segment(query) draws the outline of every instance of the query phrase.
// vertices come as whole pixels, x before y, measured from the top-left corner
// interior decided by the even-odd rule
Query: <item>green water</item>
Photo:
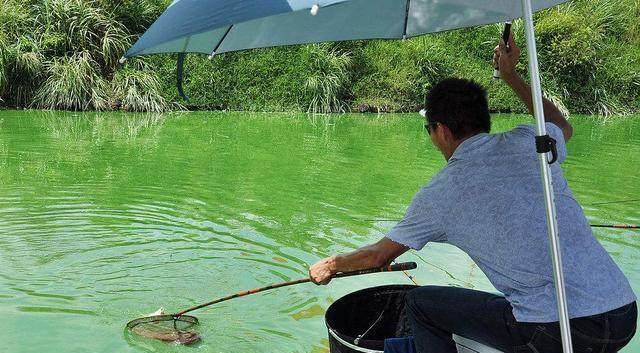
[[[443,158],[428,142],[419,117],[363,115],[320,117],[269,114],[203,113],[165,115],[83,114],[3,111],[0,116],[0,351],[7,352],[325,352],[327,345],[323,314],[332,301],[351,291],[378,284],[410,282],[402,273],[337,280],[325,288],[302,284],[231,301],[198,312],[204,341],[196,349],[126,338],[123,328],[126,321],[164,306],[171,312],[245,289],[306,276],[308,265],[329,254],[350,250],[383,236],[395,222],[378,220],[400,217],[413,194],[445,164]],[[640,118],[615,119],[607,123],[583,117],[573,120],[575,132],[564,169],[575,194],[593,223],[640,223],[640,201],[616,202],[640,198]],[[445,284],[492,290],[482,272],[459,250],[445,245],[429,245],[423,251],[402,256],[420,263],[415,275],[419,284]],[[594,232],[640,293],[640,232],[598,229]],[[504,130],[529,119],[525,117],[499,117],[494,120],[495,130]],[[624,352],[640,352],[640,334]]]

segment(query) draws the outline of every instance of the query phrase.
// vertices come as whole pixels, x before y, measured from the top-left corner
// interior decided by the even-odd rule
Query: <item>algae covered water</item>
[[[347,251],[382,237],[403,213],[414,193],[444,165],[444,160],[427,139],[418,115],[371,115],[315,116],[282,114],[206,113],[151,115],[92,113],[87,114],[4,111],[0,113],[0,337],[3,352],[207,352],[240,353],[275,352],[327,352],[327,342],[323,316],[329,304],[344,294],[373,285],[411,282],[402,272],[338,280],[325,287],[299,285],[234,300],[197,312],[204,341],[193,349],[128,337],[123,328],[128,320],[164,307],[171,312],[242,290],[307,276],[308,265],[329,254]],[[606,121],[581,116],[572,120],[575,130],[564,169],[570,184],[591,222],[640,224],[640,119],[625,117]],[[484,290],[493,290],[479,269],[460,251],[447,245],[429,244],[424,250],[403,255],[402,260],[418,262],[419,268],[413,272],[419,284],[455,285]],[[636,293],[640,293],[640,233],[632,230],[594,229],[595,234],[629,278]],[[495,116],[495,132],[532,120],[524,116]],[[640,352],[640,336],[622,352]]]

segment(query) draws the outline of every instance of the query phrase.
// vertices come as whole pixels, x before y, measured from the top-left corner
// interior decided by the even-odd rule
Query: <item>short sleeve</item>
[[[558,154],[558,162],[563,163],[567,157],[567,153],[565,141],[564,136],[562,129],[553,123],[547,122],[545,125],[548,135],[556,141],[556,146]],[[515,128],[512,132],[520,132],[532,137],[532,142],[530,143],[535,144],[536,129],[534,125],[526,124],[524,125],[520,125]]]
[[[564,134],[561,128],[556,125],[552,123],[545,123],[548,135],[556,140],[556,146],[558,154],[558,162],[563,163],[567,157],[566,142],[565,144]]]
[[[429,201],[428,194],[428,187],[422,190],[415,196],[404,217],[400,222],[396,224],[386,237],[395,242],[406,246],[416,250],[420,250],[429,242],[444,242],[446,238],[438,216]]]

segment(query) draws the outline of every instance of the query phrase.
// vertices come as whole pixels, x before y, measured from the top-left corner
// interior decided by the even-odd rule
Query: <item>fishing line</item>
[[[402,271],[409,279],[412,282],[417,286],[419,286],[419,284],[415,281],[414,277],[407,272],[407,270],[402,270]],[[397,265],[397,262],[395,260],[391,262],[394,264]]]
[[[599,228],[603,228],[624,229],[640,229],[640,225],[622,224],[590,224],[590,227]],[[399,219],[363,219],[363,221],[372,222],[398,222],[401,220]]]

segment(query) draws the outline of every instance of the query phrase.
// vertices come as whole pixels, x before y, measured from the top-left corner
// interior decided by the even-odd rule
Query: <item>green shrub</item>
[[[598,63],[598,50],[602,43],[602,35],[585,24],[583,19],[573,14],[559,12],[554,16],[547,16],[538,21],[536,29],[538,40],[541,44],[539,50],[539,57],[541,61],[554,64],[545,66],[546,70],[554,74],[564,75],[568,77],[591,73]]]
[[[34,105],[39,108],[49,109],[72,110],[105,110],[109,108],[108,102],[110,93],[108,84],[100,74],[98,65],[88,52],[81,52],[68,57],[57,58],[47,64],[47,77],[42,86],[37,92],[34,98]]]
[[[33,93],[40,81],[43,73],[43,62],[44,58],[37,48],[37,43],[29,37],[22,36],[11,46],[6,46],[3,55],[4,59],[5,93],[8,102],[15,106],[21,107],[25,107],[29,105],[33,96]]]
[[[252,51],[231,53],[218,55],[211,60],[199,55],[190,55],[185,65],[185,91],[190,99],[186,107],[197,109],[218,109],[268,111],[306,110],[309,104],[305,92],[305,81],[309,66],[304,46],[296,46],[268,49],[257,49]],[[178,100],[176,89],[175,70],[176,64],[174,55],[165,55],[158,58],[153,58],[152,62],[158,64],[158,73],[162,78],[163,90],[169,94],[170,100]]]
[[[26,4],[22,1],[16,0],[0,0],[0,31],[4,33],[9,39],[18,37],[25,33],[25,29],[31,27],[32,24],[31,17]]]
[[[640,18],[640,0],[635,0],[630,3],[628,11],[629,15],[628,17],[630,20],[628,24],[627,30],[623,39],[636,44],[640,43],[640,21],[637,19]]]
[[[163,11],[171,2],[171,0],[98,0],[99,7],[113,13],[113,17],[117,19],[124,27],[128,29],[130,33],[142,33],[161,15]]]
[[[361,53],[357,56],[359,60],[357,75],[354,79],[353,93],[355,107],[361,111],[415,111],[423,102],[423,98],[428,89],[436,82],[452,73],[447,56],[438,41],[428,40],[426,36],[403,41],[374,41],[364,46]]]
[[[571,111],[582,113],[608,115],[624,114],[637,109],[637,83],[638,72],[637,55],[640,43],[628,40],[633,37],[633,26],[637,24],[637,16],[629,16],[629,9],[633,13],[638,10],[638,0],[596,1],[578,0],[543,14],[537,24],[540,59],[545,77],[549,77],[556,82],[555,92],[565,101]]]

